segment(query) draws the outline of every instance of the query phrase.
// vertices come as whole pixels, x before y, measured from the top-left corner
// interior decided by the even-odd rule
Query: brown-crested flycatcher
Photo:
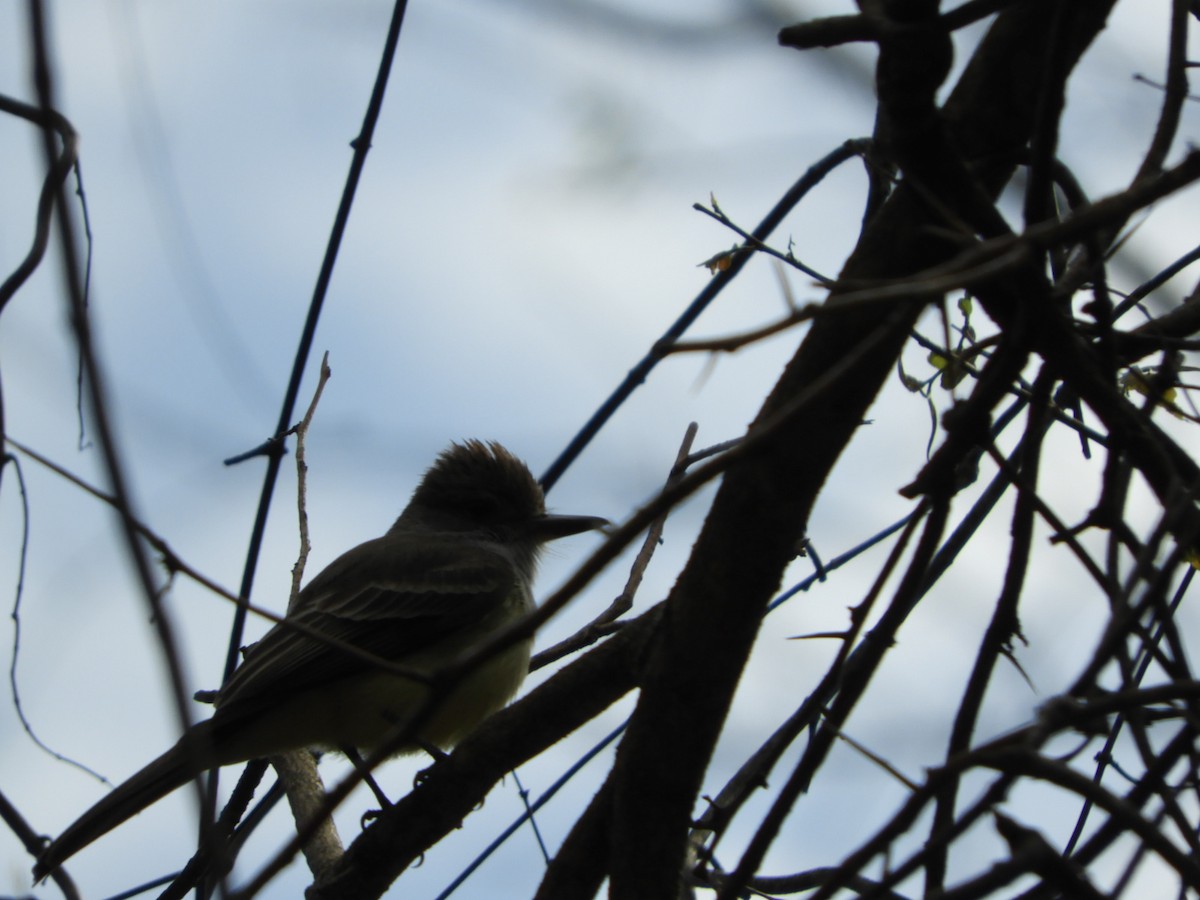
[[[205,770],[305,747],[375,749],[420,711],[422,724],[402,752],[413,752],[423,746],[450,747],[515,695],[527,672],[532,640],[520,641],[484,661],[427,711],[428,683],[386,671],[343,648],[351,646],[414,673],[435,673],[493,632],[534,609],[531,587],[539,552],[545,542],[606,525],[601,518],[546,514],[542,490],[524,463],[497,444],[471,441],[451,445],[425,474],[404,511],[385,535],[352,548],[319,573],[296,597],[284,619],[247,650],[241,664],[218,694],[213,717],[194,726],[175,746],[96,803],[43,851],[34,872],[40,879],[85,846]]]

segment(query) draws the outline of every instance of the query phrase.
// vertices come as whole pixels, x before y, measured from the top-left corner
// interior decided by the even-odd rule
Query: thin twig
[[[582,427],[539,480],[547,493],[609,419],[645,381],[653,370],[704,310],[739,273],[748,260],[749,254],[738,254],[729,266],[713,277],[703,289]],[[845,142],[807,170],[801,177],[775,205],[752,233],[757,240],[765,241],[792,210],[830,173],[846,161],[864,154],[871,144],[870,139],[861,138]]]
[[[332,373],[328,365],[329,354],[326,350],[321,362],[317,386],[309,406],[301,422],[289,430],[289,434],[294,434],[297,442],[296,449],[298,526],[300,543],[297,561],[292,570],[292,580],[288,607],[290,611],[293,606],[299,593],[305,567],[311,547],[306,503],[307,477],[306,449],[305,440],[315,412],[326,384]]]
[[[109,779],[80,761],[67,756],[49,746],[38,735],[26,715],[19,688],[18,669],[21,647],[21,608],[27,571],[29,543],[30,513],[27,488],[23,471],[17,458],[10,456],[3,463],[11,462],[15,471],[21,503],[21,541],[13,606],[10,615],[13,625],[12,651],[9,669],[9,680],[14,709],[23,729],[33,743],[56,760],[69,764],[93,777],[102,783],[111,786]]]
[[[167,683],[180,731],[186,736],[191,723],[191,714],[178,646],[171,615],[162,603],[146,550],[139,538],[129,482],[110,412],[107,378],[92,338],[71,205],[60,184],[54,194],[66,305],[87,386],[93,420],[104,468],[111,487],[125,549],[134,570],[142,598],[151,616],[167,673]],[[56,109],[48,31],[44,6],[40,0],[29,0],[29,34],[33,60],[33,79],[40,107],[46,113]],[[75,136],[56,135],[49,126],[42,129],[43,154],[48,168],[53,168],[61,158],[59,143],[71,143]],[[206,795],[203,780],[198,776],[193,782],[202,804]],[[183,747],[186,752],[198,755],[198,748],[185,737]],[[201,830],[205,840],[211,828],[206,822]]]
[[[769,255],[815,279],[818,283],[827,287],[832,286],[836,281],[823,275],[796,258],[790,249],[787,253],[780,252],[737,225],[722,211],[714,198],[710,198],[711,208],[706,207],[699,203],[693,203],[693,209],[711,217],[743,238],[744,244],[722,253],[701,264],[710,268],[714,273],[726,267],[734,254],[756,251]]]
[[[305,748],[272,756],[270,761],[283,787],[298,830],[309,829],[312,836],[303,844],[303,853],[313,877],[318,880],[335,865],[344,853],[344,847],[332,817],[324,813],[325,790],[314,754]],[[326,350],[321,362],[318,380],[312,399],[302,421],[289,431],[296,437],[297,503],[299,541],[298,558],[292,570],[292,582],[288,606],[289,612],[296,606],[307,560],[311,548],[307,509],[307,478],[306,445],[307,435],[325,386],[332,374],[328,362],[329,354]]]
[[[530,671],[534,671],[548,664],[587,646],[616,629],[618,619],[632,608],[633,599],[651,559],[660,542],[669,510],[665,510],[650,526],[633,564],[624,589],[603,612],[573,635],[535,655],[530,664]],[[698,425],[694,422],[689,424],[666,483],[668,487],[685,472],[691,447],[698,429]]]

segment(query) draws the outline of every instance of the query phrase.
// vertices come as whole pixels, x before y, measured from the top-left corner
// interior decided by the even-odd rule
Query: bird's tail
[[[40,854],[34,869],[35,883],[56,869],[77,852],[188,781],[210,766],[203,764],[205,741],[193,733],[170,749],[102,798],[72,824]]]

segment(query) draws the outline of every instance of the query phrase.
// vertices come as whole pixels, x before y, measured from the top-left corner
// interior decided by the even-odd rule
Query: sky
[[[325,351],[333,368],[308,441],[311,572],[390,525],[424,468],[451,439],[499,439],[540,473],[710,277],[701,263],[737,238],[691,206],[714,198],[734,221],[749,229],[812,162],[872,127],[871,52],[863,46],[802,54],[776,45],[776,25],[853,6],[837,0],[764,4],[757,19],[735,2],[627,4],[624,16],[590,16],[582,3],[413,2],[300,394],[299,419]],[[262,478],[261,459],[228,468],[221,463],[271,435],[392,10],[386,2],[61,0],[48,4],[59,106],[77,129],[92,240],[91,312],[138,514],[186,560],[221,584],[236,590]],[[45,744],[119,781],[173,742],[174,720],[159,655],[108,510],[57,477],[22,459],[30,512],[17,677],[24,712]],[[688,422],[699,422],[698,447],[740,436],[802,335],[792,331],[733,355],[675,357],[659,366],[548,496],[552,509],[624,519],[664,480]],[[923,608],[852,727],[913,767],[936,760],[946,716],[910,704],[965,671],[1003,570],[1004,514]],[[1161,77],[1167,3],[1122,3],[1073,87],[1062,154],[1095,198],[1122,188],[1132,175],[1157,112],[1158,92],[1133,76]],[[90,427],[80,449],[75,363],[54,252],[0,317],[0,362],[8,433],[97,485],[104,481]],[[891,383],[837,469],[809,524],[822,555],[828,559],[894,521],[910,508],[896,492],[919,467],[930,427],[926,402]],[[785,637],[840,627],[881,560],[879,551],[769,619],[711,774],[713,788],[822,673],[830,649]],[[1032,644],[1021,658],[1038,691],[1010,672],[984,718],[995,733],[1020,725],[1081,663],[1052,639],[1068,620],[1085,632],[1100,621],[1075,568],[1043,544],[1025,623]],[[794,817],[767,868],[797,870],[861,839],[862,812],[884,817],[905,795],[850,749],[838,749],[827,779]],[[102,897],[182,863],[192,831],[183,791],[81,854],[70,869],[88,896]],[[0,704],[0,788],[46,832],[58,831],[105,791],[93,778],[37,749],[16,720],[12,700]],[[836,274],[855,240],[864,179],[851,165],[831,176],[786,222],[775,241],[824,274]],[[23,122],[0,117],[0,269],[10,271],[28,247],[41,170],[38,136]],[[225,602],[178,580],[166,599],[184,641],[188,679],[196,688],[217,686],[231,611]],[[518,808],[509,782],[467,824],[396,885],[393,896],[433,897]],[[777,270],[758,259],[696,324],[692,336],[718,336],[773,320],[786,305]],[[289,456],[275,498],[252,599],[282,609],[296,552],[295,476]],[[1162,204],[1132,238],[1127,288],[1195,246],[1189,206],[1177,199]],[[532,838],[521,834],[453,896],[529,895],[542,866]],[[640,610],[666,595],[700,525],[710,490],[674,513],[638,600]],[[0,93],[32,100],[24,3],[0,7]],[[0,583],[15,593],[24,515],[10,469],[0,493]],[[533,771],[535,793],[629,712],[629,701],[552,751]],[[547,645],[607,605],[623,584],[626,556],[542,636]],[[544,831],[560,838],[606,768],[596,764],[545,811]],[[1069,509],[1096,479],[1064,440],[1051,494]],[[558,585],[600,538],[584,535],[560,543],[543,566],[539,595]],[[7,834],[0,837],[0,893],[27,891],[30,860]],[[308,874],[295,863],[264,896],[296,897]],[[798,302],[820,298],[811,280],[792,272],[786,282]],[[384,775],[400,791],[417,764],[398,761]],[[1200,122],[1188,106],[1180,143],[1197,140]],[[1046,828],[1069,827],[1071,812],[1046,807]],[[366,799],[339,818],[347,841]],[[283,841],[284,821],[262,837],[262,853]],[[1176,300],[1191,286],[1181,278],[1165,292]],[[927,375],[922,352],[905,365]]]

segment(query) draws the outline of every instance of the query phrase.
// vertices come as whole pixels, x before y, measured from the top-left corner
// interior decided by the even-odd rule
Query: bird
[[[295,595],[283,619],[243,652],[242,661],[216,695],[212,717],[191,727],[174,746],[103,797],[43,849],[34,868],[35,881],[48,875],[81,849],[206,770],[307,747],[369,753],[394,736],[408,719],[421,715],[414,734],[398,753],[449,749],[515,696],[528,670],[533,638],[521,639],[488,658],[429,706],[431,675],[536,607],[531,591],[540,552],[547,541],[607,526],[603,517],[547,514],[542,489],[526,465],[499,443],[470,440],[451,444],[425,473],[400,516],[383,536],[363,543],[339,556]],[[394,665],[383,669],[371,656]]]

